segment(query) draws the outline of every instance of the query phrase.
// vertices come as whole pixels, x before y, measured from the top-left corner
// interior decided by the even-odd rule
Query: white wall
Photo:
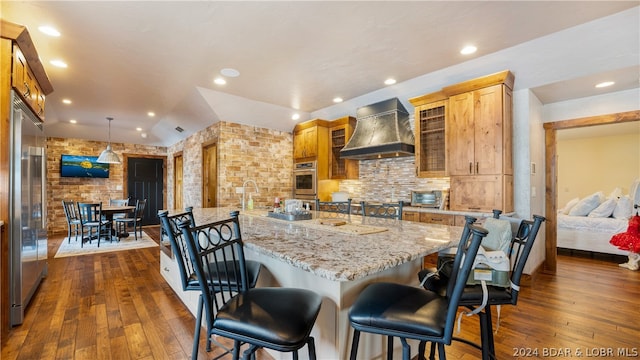
[[[633,111],[640,109],[640,88],[583,98],[548,104],[544,106],[543,111],[544,122],[551,122],[593,116],[603,115],[622,112]]]

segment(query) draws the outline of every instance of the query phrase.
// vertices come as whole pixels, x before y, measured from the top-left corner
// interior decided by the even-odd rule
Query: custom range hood
[[[393,98],[381,102],[358,108],[356,115],[357,120],[354,132],[349,141],[340,152],[341,158],[362,160],[414,155],[415,141],[414,135],[410,127],[409,114],[397,98]]]

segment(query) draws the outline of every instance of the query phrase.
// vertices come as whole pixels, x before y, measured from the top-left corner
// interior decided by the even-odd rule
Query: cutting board
[[[337,219],[319,219],[319,223],[323,225],[338,226],[345,225],[347,222],[343,220]]]

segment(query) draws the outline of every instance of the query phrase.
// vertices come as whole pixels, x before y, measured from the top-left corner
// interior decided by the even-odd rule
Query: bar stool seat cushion
[[[321,302],[321,297],[309,290],[294,288],[254,288],[239,294],[227,302],[217,314],[213,324],[214,331],[224,336],[225,333],[235,334],[234,338],[240,339],[245,335],[252,343],[265,344],[280,351],[291,351],[299,348],[306,343],[315,322]]]
[[[360,330],[368,330],[373,333],[377,332],[368,328],[383,329],[385,335],[406,337],[411,338],[416,335],[435,336],[443,336],[445,327],[448,304],[447,299],[433,292],[422,289],[399,284],[387,283],[375,283],[366,287],[352,307],[349,316],[352,326]]]

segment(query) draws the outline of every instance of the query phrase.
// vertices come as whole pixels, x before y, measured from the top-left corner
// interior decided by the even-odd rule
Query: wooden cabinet
[[[450,207],[451,209],[467,211],[490,211],[494,209],[500,209],[504,212],[513,212],[513,175],[478,175],[476,176],[451,176]]]
[[[293,132],[293,155],[295,162],[316,161],[316,174],[318,180],[325,180],[329,178],[329,163],[328,158],[329,148],[329,132],[330,122],[322,119],[314,119],[296,125]]]
[[[449,96],[446,124],[447,170],[450,177],[450,209],[466,211],[489,211],[499,209],[505,212],[513,212],[513,171],[512,148],[512,97],[513,75],[508,71],[495,74],[444,88],[443,92]]]
[[[12,85],[19,94],[21,94],[25,101],[38,116],[44,121],[44,111],[45,99],[46,97],[40,85],[33,72],[29,66],[23,53],[17,45],[13,45],[13,50]]]
[[[415,155],[416,177],[443,177],[447,175],[446,138],[445,126],[446,122],[448,102],[446,95],[441,92],[434,93],[414,98],[408,100],[415,106]]]
[[[408,211],[403,211],[403,220],[410,221],[435,224],[439,224],[453,226],[463,226],[465,223],[465,217],[462,215],[444,214],[440,213],[412,211]]]
[[[403,211],[403,215],[402,220],[409,221],[419,222],[420,220],[420,212],[414,211]]]
[[[355,128],[356,123],[356,119],[352,117],[344,117],[330,122],[331,126],[329,129],[329,177],[332,179],[358,179],[359,175],[359,161],[341,158],[340,151],[344,147],[351,137]]]
[[[427,223],[437,224],[450,225],[450,226],[454,225],[454,216],[455,215],[424,212],[420,213],[420,222]]]
[[[317,126],[313,126],[313,127],[305,129],[299,131],[294,134],[294,158],[299,159],[317,156],[318,134]]]
[[[502,84],[489,87],[470,92],[452,96],[449,100],[449,125],[447,133],[447,141],[450,151],[448,161],[449,176],[464,175],[512,174],[511,154],[511,115],[506,113],[511,103],[511,90]]]

